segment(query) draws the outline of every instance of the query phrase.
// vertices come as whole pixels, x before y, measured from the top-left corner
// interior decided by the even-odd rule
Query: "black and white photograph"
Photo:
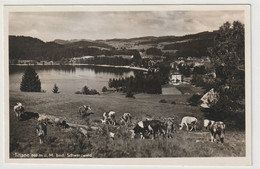
[[[185,166],[185,159],[198,159],[202,162],[209,160],[213,161],[210,165],[226,165],[225,159],[233,158],[235,165],[249,165],[251,161],[251,128],[250,79],[250,56],[249,15],[250,5],[195,5],[191,6],[157,5],[139,5],[87,6],[81,7],[57,6],[49,9],[36,6],[13,6],[5,7],[5,66],[7,82],[5,97],[8,107],[5,108],[6,161],[50,159],[66,160],[77,159],[84,161],[91,159],[122,159],[171,160],[170,165],[178,158]]]

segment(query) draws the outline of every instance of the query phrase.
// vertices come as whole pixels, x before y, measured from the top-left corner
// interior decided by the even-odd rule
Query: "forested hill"
[[[149,55],[155,55],[159,56],[166,55],[176,57],[180,56],[185,57],[190,56],[199,57],[207,55],[207,48],[213,46],[214,38],[216,34],[216,31],[212,32],[202,32],[200,33],[182,36],[168,36],[154,37],[152,36],[124,39],[92,40],[70,40],[70,41],[58,39],[51,42],[44,42],[39,39],[30,37],[20,36],[9,36],[9,55],[10,59],[18,60],[16,59],[37,60],[51,60],[56,61],[65,58],[88,56],[88,55],[92,56],[103,55],[107,56],[120,55],[131,55],[138,56],[140,52]]]

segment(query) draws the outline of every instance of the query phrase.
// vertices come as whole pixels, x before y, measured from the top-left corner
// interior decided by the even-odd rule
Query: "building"
[[[34,60],[18,60],[18,64],[35,64],[37,62]]]
[[[172,84],[179,84],[183,82],[183,76],[177,71],[171,71],[170,74],[169,80],[170,79],[169,83]]]

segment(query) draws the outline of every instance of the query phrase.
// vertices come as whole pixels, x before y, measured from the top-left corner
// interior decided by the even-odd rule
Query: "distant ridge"
[[[144,52],[148,49],[152,48],[156,48],[161,51],[162,55],[166,54],[177,57],[181,56],[184,57],[192,56],[195,57],[199,57],[207,55],[207,49],[213,46],[214,38],[218,32],[216,31],[210,32],[207,31],[203,32],[181,36],[161,36],[157,37],[153,36],[138,37],[127,39],[113,39],[99,40],[77,39],[68,40],[56,39],[50,42],[44,42],[41,40],[36,38],[25,36],[17,36],[9,35],[9,49],[10,59],[22,59],[45,60],[52,60],[56,61],[65,58],[88,56],[92,56],[103,55],[109,57],[115,55],[132,55],[135,53]]]

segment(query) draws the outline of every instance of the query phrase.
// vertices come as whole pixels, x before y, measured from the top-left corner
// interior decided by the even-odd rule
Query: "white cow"
[[[24,113],[24,108],[20,102],[18,102],[17,105],[14,106],[14,111],[16,115],[17,119],[17,121],[21,120],[21,117]]]
[[[103,119],[104,117],[103,121],[106,123],[107,121],[110,125],[111,124],[115,125],[116,123],[115,117],[116,113],[113,111],[108,111],[110,112],[104,112],[103,114]]]
[[[206,129],[212,125],[215,121],[206,119],[204,121],[204,126]]]
[[[132,117],[130,113],[124,113],[122,117],[121,115],[121,119],[120,122],[121,124],[125,124],[126,125],[131,123],[131,121]]]
[[[181,131],[184,126],[185,125],[187,129],[188,132],[189,129],[189,124],[191,127],[190,131],[192,131],[194,129],[196,132],[197,125],[196,127],[197,122],[197,118],[188,116],[187,116],[183,117],[183,118],[180,125],[179,124],[180,128],[179,128]]]

